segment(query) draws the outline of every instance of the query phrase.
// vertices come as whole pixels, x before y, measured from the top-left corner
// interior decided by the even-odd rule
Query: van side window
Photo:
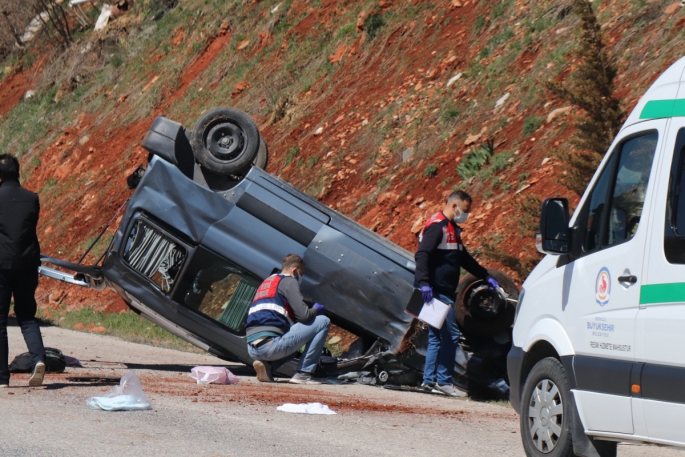
[[[669,190],[666,211],[666,218],[664,238],[664,250],[665,256],[669,263],[676,264],[685,264],[685,195],[683,195],[683,187],[685,184],[685,128],[679,130],[676,141],[670,175],[669,184]]]
[[[179,283],[179,287],[174,294],[174,301],[219,323],[235,333],[242,334],[247,317],[247,313],[261,281],[237,265],[201,247],[199,247],[193,256],[187,269]]]
[[[636,234],[640,221],[659,136],[655,132],[634,137],[620,144],[604,168],[588,199],[587,213],[583,241],[583,251],[589,253],[601,248],[609,247],[630,240]]]

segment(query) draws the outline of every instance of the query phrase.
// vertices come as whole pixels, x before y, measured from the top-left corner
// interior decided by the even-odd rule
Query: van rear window
[[[144,220],[138,219],[129,235],[124,252],[124,260],[132,269],[151,280],[153,284],[167,294],[173,289],[175,282],[187,256],[186,249]]]

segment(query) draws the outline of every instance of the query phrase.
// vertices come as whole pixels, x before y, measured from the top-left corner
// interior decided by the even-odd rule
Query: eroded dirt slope
[[[146,160],[147,153],[138,146],[154,117],[164,114],[190,127],[205,109],[228,104],[249,112],[259,124],[270,148],[269,172],[277,174],[313,196],[411,251],[416,247],[415,232],[453,189],[465,189],[475,197],[475,211],[465,227],[466,243],[485,264],[504,268],[519,279],[538,259],[533,243],[535,205],[540,198],[559,195],[578,201],[561,183],[567,167],[555,157],[554,150],[572,148],[573,121],[579,113],[543,89],[546,79],[563,79],[578,66],[573,56],[578,23],[566,2],[514,0],[498,2],[295,1],[185,2],[156,21],[148,14],[156,2],[139,2],[125,27],[114,27],[93,43],[117,43],[100,49],[112,59],[65,94],[58,93],[59,81],[38,93],[34,100],[14,105],[31,85],[20,71],[0,81],[0,138],[11,151],[21,155],[27,186],[40,193],[43,209],[40,232],[44,252],[77,261],[92,239],[132,194],[125,186],[125,177]],[[594,2],[608,48],[619,68],[616,91],[628,112],[657,76],[685,52],[685,15],[677,2],[605,0]],[[114,293],[95,293],[42,281],[42,304],[50,308],[95,305],[113,312],[124,308]],[[490,139],[495,155],[482,159],[483,144]],[[488,258],[480,247],[486,243],[500,254]],[[37,86],[42,74],[34,71],[33,84]],[[93,262],[103,247],[87,259]]]

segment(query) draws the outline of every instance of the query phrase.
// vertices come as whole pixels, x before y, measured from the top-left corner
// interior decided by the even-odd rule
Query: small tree
[[[625,117],[619,100],[613,96],[614,82],[617,72],[615,66],[608,57],[602,40],[601,29],[589,0],[573,0],[573,11],[581,19],[581,31],[579,44],[575,51],[576,58],[580,61],[580,65],[570,76],[567,85],[559,82],[548,81],[546,85],[551,92],[582,109],[584,113],[575,123],[576,130],[575,145],[582,149],[577,154],[560,150],[557,154],[562,161],[570,165],[569,173],[563,182],[566,187],[581,195],[621,126]]]
[[[71,31],[67,15],[63,4],[67,2],[58,3],[56,0],[33,0],[33,9],[43,23],[46,30],[53,29],[57,34],[59,43],[64,46],[68,46],[72,41]]]

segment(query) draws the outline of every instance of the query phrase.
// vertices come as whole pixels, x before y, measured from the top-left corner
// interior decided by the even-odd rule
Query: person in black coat
[[[36,231],[40,208],[38,195],[23,188],[19,182],[19,161],[14,157],[4,153],[0,158],[0,388],[9,386],[7,322],[12,298],[14,298],[14,311],[23,336],[30,353],[34,371],[29,381],[29,386],[37,386],[42,384],[45,371],[45,351],[39,326],[35,319],[37,308],[35,293],[38,283],[38,268],[40,264],[40,248]]]

